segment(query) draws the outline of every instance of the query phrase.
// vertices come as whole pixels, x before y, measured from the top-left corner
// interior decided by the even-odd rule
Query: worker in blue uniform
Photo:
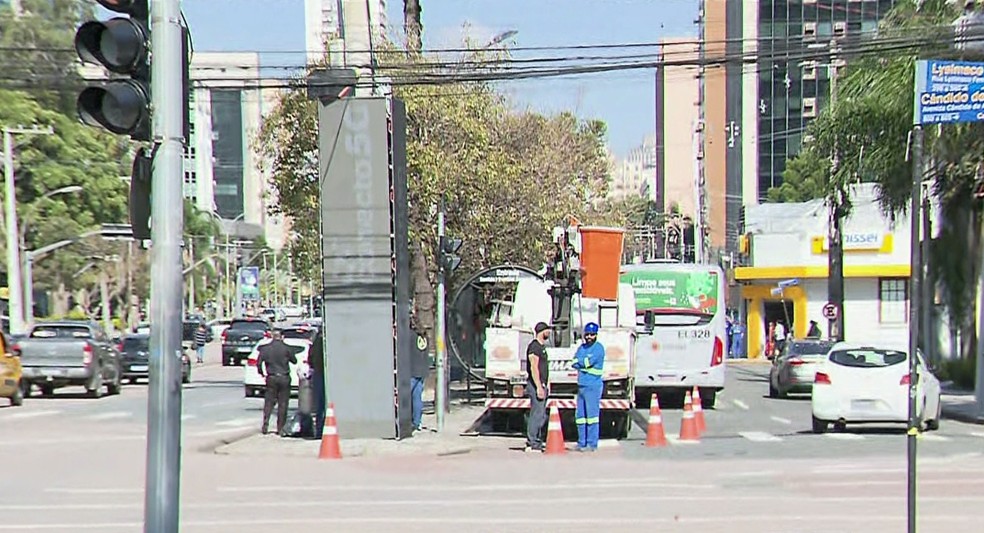
[[[602,344],[597,341],[599,327],[597,323],[591,322],[584,326],[583,337],[584,341],[575,354],[573,366],[578,372],[578,392],[575,419],[578,430],[578,451],[596,451],[598,446],[600,426],[600,404],[603,388],[603,371],[605,355],[605,350]]]

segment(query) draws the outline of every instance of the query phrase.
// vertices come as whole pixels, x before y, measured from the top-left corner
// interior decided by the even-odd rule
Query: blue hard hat
[[[597,334],[599,330],[599,324],[592,322],[590,322],[585,325],[584,330],[584,334]]]

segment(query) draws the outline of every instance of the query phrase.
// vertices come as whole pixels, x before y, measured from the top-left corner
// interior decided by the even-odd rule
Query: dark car
[[[835,343],[831,340],[811,339],[797,339],[786,341],[781,354],[773,359],[769,377],[769,396],[773,398],[784,397],[790,393],[808,393],[812,391],[813,384],[817,366],[825,360],[828,352]]]
[[[125,335],[118,348],[120,354],[122,373],[123,378],[128,380],[131,384],[136,383],[138,379],[149,379],[149,335],[141,334]],[[182,383],[190,383],[191,367],[190,357],[186,353],[182,353]]]
[[[222,334],[222,360],[223,366],[239,366],[246,360],[253,349],[260,341],[271,336],[271,325],[265,320],[257,318],[240,318],[232,321],[229,327]]]

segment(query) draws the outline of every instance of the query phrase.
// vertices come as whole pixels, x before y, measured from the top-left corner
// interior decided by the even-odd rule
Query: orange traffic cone
[[[548,425],[548,431],[545,454],[562,454],[566,453],[566,448],[564,443],[564,439],[561,421],[558,408],[552,405]]]
[[[699,388],[695,386],[693,389],[693,395],[692,399],[693,403],[693,413],[698,433],[703,435],[706,431],[706,424],[702,407],[702,402],[700,397]]]
[[[679,441],[699,441],[699,433],[698,433],[692,409],[692,401],[691,392],[687,391],[685,400],[684,411],[679,437]]]
[[[340,445],[333,403],[329,403],[326,412],[325,422],[319,455],[319,459],[342,459]]]
[[[662,447],[668,444],[665,434],[661,415],[661,411],[658,402],[657,394],[653,393],[651,399],[651,406],[647,431],[647,439],[645,445],[647,447]]]

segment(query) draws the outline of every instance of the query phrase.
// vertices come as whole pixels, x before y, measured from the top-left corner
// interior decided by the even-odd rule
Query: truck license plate
[[[146,365],[133,365],[135,366],[131,366],[131,371],[139,372],[148,370],[148,366]]]

